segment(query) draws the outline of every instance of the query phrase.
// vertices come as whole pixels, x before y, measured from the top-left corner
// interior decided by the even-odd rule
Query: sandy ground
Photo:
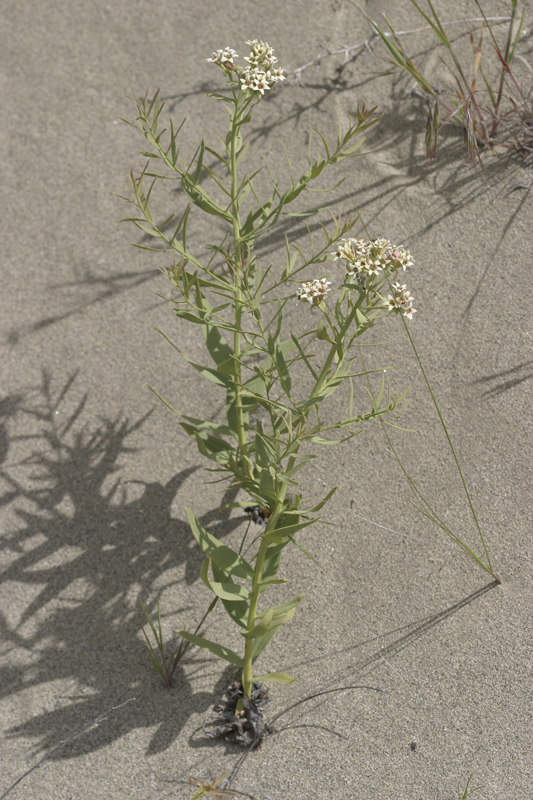
[[[199,334],[177,323],[158,293],[166,291],[159,257],[127,246],[143,240],[136,230],[115,224],[125,210],[117,197],[143,143],[119,118],[132,116],[126,93],[159,86],[175,118],[189,117],[183,132],[184,154],[191,156],[201,134],[214,144],[214,128],[225,130],[224,111],[204,95],[222,85],[220,73],[205,60],[216,47],[231,46],[244,55],[244,40],[258,36],[273,45],[282,65],[293,70],[320,52],[324,39],[333,47],[362,41],[368,33],[357,9],[347,0],[193,1],[4,1],[3,12],[2,275],[2,490],[4,551],[2,676],[3,790],[55,745],[113,707],[121,705],[56,752],[13,790],[9,797],[42,799],[187,797],[186,775],[212,777],[235,764],[240,754],[233,745],[205,740],[200,723],[233,677],[232,669],[196,650],[186,658],[169,693],[142,666],[140,596],[151,605],[160,591],[165,634],[196,624],[210,598],[197,573],[202,558],[186,525],[185,504],[230,544],[242,533],[242,517],[220,513],[216,487],[205,485],[198,452],[146,387],[153,386],[184,412],[220,413],[220,396],[197,380],[154,330],[159,326],[193,353],[201,353]],[[306,593],[301,609],[262,658],[262,668],[287,670],[298,683],[271,689],[270,717],[313,692],[351,685],[374,687],[329,694],[286,713],[265,745],[246,759],[236,783],[275,798],[449,800],[473,773],[480,800],[529,800],[533,795],[531,704],[531,539],[533,326],[530,299],[533,246],[532,171],[507,158],[488,159],[485,173],[468,169],[456,136],[445,135],[440,158],[432,168],[424,161],[424,107],[403,77],[378,77],[384,63],[367,53],[337,76],[338,58],[304,73],[305,87],[279,87],[259,108],[251,132],[256,146],[281,167],[281,140],[297,166],[303,165],[309,123],[334,136],[336,107],[378,103],[385,116],[369,139],[375,152],[341,167],[334,179],[347,178],[331,199],[334,212],[349,211],[355,201],[373,235],[408,245],[417,261],[408,276],[418,312],[410,325],[464,466],[501,586],[497,586],[408,504],[408,489],[375,426],[334,454],[322,452],[303,477],[305,490],[318,494],[338,482],[343,486],[325,516],[336,524],[307,533],[306,545],[323,566],[321,570],[294,550],[282,566],[291,594]],[[411,404],[394,439],[412,475],[466,540],[475,544],[475,532],[434,411],[400,327],[388,326],[395,343],[371,356],[372,364],[395,365],[394,391],[410,386]],[[238,636],[220,611],[209,622],[210,637],[236,645]],[[407,0],[388,6],[399,28],[420,25]],[[430,39],[423,34],[412,45],[435,71],[440,66]],[[265,263],[283,256],[281,235],[260,246]],[[446,2],[445,17],[476,16],[475,5]],[[281,231],[305,247],[305,230],[296,221]],[[200,244],[213,233],[201,219],[191,229]],[[486,3],[488,14],[506,13],[506,3]],[[531,64],[531,36],[528,32],[520,45]],[[362,516],[401,533],[397,535],[363,521]],[[332,401],[335,410],[347,401],[342,392]],[[294,305],[288,323],[303,312]]]

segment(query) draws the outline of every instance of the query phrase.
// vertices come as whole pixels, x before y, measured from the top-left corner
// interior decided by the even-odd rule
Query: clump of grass
[[[458,785],[458,794],[459,800],[465,800],[471,795],[475,792],[485,787],[481,786],[478,786],[474,788],[470,789],[469,787],[473,776],[473,771],[469,777],[464,791],[461,791]]]
[[[155,643],[155,648],[143,627],[142,631],[145,638],[145,644],[150,661],[149,665],[144,664],[148,669],[152,669],[160,678],[165,688],[170,689],[177,666],[187,651],[193,645],[188,641],[182,638],[170,656],[167,651],[163,640],[159,598],[158,594],[156,600],[157,614],[156,625],[153,621],[142,600],[140,600],[142,608],[150,626]],[[194,633],[198,634],[208,615],[214,608],[219,598],[215,598],[211,603]]]
[[[203,780],[192,776],[186,776],[189,782],[190,788],[188,800],[199,800],[209,794],[215,800],[229,796],[236,796],[237,792],[229,790],[225,790],[218,788],[221,783],[225,781],[232,770],[228,770],[219,776],[214,778],[209,784]],[[195,783],[198,787],[193,795],[192,793]]]
[[[381,37],[393,58],[389,61],[394,67],[403,70],[413,78],[422,94],[428,101],[430,107],[426,131],[427,156],[431,159],[435,158],[439,133],[446,124],[453,123],[462,127],[465,146],[473,166],[480,158],[479,146],[491,149],[496,144],[517,152],[526,153],[524,163],[531,164],[533,159],[533,110],[531,102],[532,86],[528,91],[522,88],[511,68],[523,28],[525,9],[518,15],[517,0],[510,0],[511,8],[504,44],[498,43],[492,27],[479,1],[475,0],[480,12],[483,25],[478,41],[470,29],[470,39],[474,61],[466,67],[460,60],[450,40],[431,0],[427,0],[427,14],[415,0],[411,0],[416,9],[428,24],[438,40],[447,49],[448,61],[442,60],[450,72],[451,84],[446,90],[437,89],[412,61],[387,16],[381,12],[389,31],[382,30],[376,22],[366,15],[374,32]],[[495,78],[494,64],[488,63],[487,49],[484,45],[488,38],[497,57],[497,73]],[[443,122],[439,122],[439,104],[448,114]]]

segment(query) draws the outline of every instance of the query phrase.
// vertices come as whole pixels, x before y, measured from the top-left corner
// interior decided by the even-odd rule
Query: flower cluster
[[[405,269],[414,263],[410,253],[400,247],[393,246],[389,240],[383,239],[370,240],[349,238],[341,240],[334,255],[334,260],[342,259],[346,261],[348,275],[353,276],[364,275],[369,276],[378,276],[380,272],[387,273],[394,272],[401,268]]]
[[[403,313],[408,319],[412,319],[412,315],[417,311],[412,306],[413,298],[408,290],[406,290],[406,285],[402,285],[398,282],[395,282],[392,287],[394,293],[393,295],[389,294],[387,300],[387,306],[390,311],[394,311],[397,313]]]
[[[326,293],[330,291],[328,287],[332,283],[324,278],[320,279],[315,279],[309,282],[305,283],[297,290],[296,295],[298,300],[306,301],[313,305],[318,305],[325,299]]]
[[[265,42],[260,42],[256,39],[245,42],[250,46],[251,51],[249,56],[245,58],[249,65],[239,77],[243,88],[253,91],[257,91],[262,94],[273,86],[275,82],[285,80],[282,69],[278,68],[274,69],[274,65],[278,60],[273,54],[273,49]]]
[[[401,269],[405,270],[414,263],[410,253],[401,247],[395,247],[388,239],[378,239],[374,240],[349,238],[341,240],[334,254],[334,260],[343,259],[346,263],[347,274],[345,279],[357,278],[364,289],[366,278],[379,277],[380,272],[385,276],[397,273]],[[412,306],[413,299],[405,285],[394,283],[393,288],[394,294],[387,297],[386,306],[389,310],[404,314],[410,320],[415,310]]]
[[[212,57],[207,59],[207,62],[211,62],[220,66],[224,69],[228,69],[234,72],[233,59],[239,57],[237,53],[231,48],[225,48],[216,51],[212,55]]]
[[[225,72],[232,72],[236,73],[243,89],[259,93],[263,96],[265,91],[270,89],[276,82],[285,80],[282,68],[273,68],[278,59],[273,55],[273,49],[265,42],[260,42],[255,39],[246,42],[250,47],[250,55],[244,59],[249,63],[246,68],[234,66],[234,58],[238,58],[236,52],[230,48],[218,50],[206,61],[219,65]]]

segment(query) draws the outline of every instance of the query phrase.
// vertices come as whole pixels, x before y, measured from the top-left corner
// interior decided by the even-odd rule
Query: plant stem
[[[310,397],[318,395],[326,378],[338,347],[337,342],[331,345],[330,351]],[[361,305],[365,295],[362,292],[352,310],[347,317],[339,335],[339,342],[342,342],[355,316],[358,309]],[[339,362],[339,368],[342,362]]]
[[[242,301],[241,282],[244,270],[242,246],[240,240],[240,228],[239,205],[237,175],[237,157],[236,142],[239,129],[239,103],[242,94],[240,90],[235,100],[235,111],[231,123],[230,163],[231,179],[231,188],[235,267],[234,272],[235,314],[234,349],[235,367],[235,377],[234,381],[235,393],[235,406],[237,417],[237,429],[239,445],[242,456],[244,473],[251,478],[251,467],[247,453],[247,438],[244,423],[244,415],[242,405],[242,381],[240,360],[241,354],[241,331]]]
[[[253,630],[255,623],[262,579],[263,567],[269,541],[263,537],[257,557],[254,572],[254,576],[247,623],[247,631]],[[252,663],[254,639],[247,639],[245,646],[244,664],[242,674],[242,682],[244,698],[250,698],[253,685],[253,672]],[[281,514],[287,488],[287,484],[283,484],[279,494],[276,509],[269,519],[266,532],[273,532]]]

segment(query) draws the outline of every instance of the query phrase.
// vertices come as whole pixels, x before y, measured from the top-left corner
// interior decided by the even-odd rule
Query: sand
[[[198,574],[201,556],[186,523],[185,505],[226,542],[237,542],[244,525],[238,513],[226,514],[195,447],[146,386],[150,385],[185,413],[220,414],[221,396],[191,372],[154,329],[161,328],[191,354],[201,355],[201,334],[174,320],[159,269],[169,260],[128,245],[143,242],[140,232],[116,223],[126,210],[118,197],[144,143],[120,118],[132,116],[126,94],[159,87],[175,119],[186,117],[182,152],[190,158],[202,134],[213,145],[226,123],[224,110],[204,94],[222,87],[222,75],[205,60],[216,47],[232,46],[243,56],[246,38],[266,38],[287,70],[303,65],[324,49],[363,41],[369,30],[349,0],[147,2],[143,0],[71,3],[3,2],[2,287],[2,528],[3,540],[2,791],[86,722],[105,716],[55,752],[13,790],[9,798],[186,798],[189,785],[183,775],[211,778],[238,763],[236,746],[204,738],[200,725],[235,673],[199,649],[182,661],[170,692],[143,666],[141,597],[152,607],[159,591],[166,639],[177,627],[194,628],[211,598]],[[487,157],[485,172],[468,168],[456,134],[446,134],[437,164],[429,166],[424,155],[425,106],[404,76],[380,76],[387,66],[367,52],[337,76],[338,56],[303,72],[304,87],[279,86],[258,109],[251,132],[257,148],[282,169],[281,140],[297,168],[304,165],[309,123],[334,137],[337,108],[379,104],[384,118],[368,137],[373,153],[340,166],[330,183],[346,178],[330,200],[335,213],[349,212],[356,202],[371,233],[410,247],[416,262],[406,275],[418,309],[410,327],[457,449],[501,585],[496,584],[408,503],[408,487],[375,425],[336,452],[321,451],[302,478],[305,491],[315,496],[342,484],[324,516],[335,526],[318,525],[304,542],[322,569],[294,549],[281,567],[290,593],[307,595],[295,617],[261,658],[261,668],[286,670],[298,682],[270,689],[269,718],[315,691],[365,685],[323,696],[286,713],[261,749],[248,755],[236,780],[256,797],[422,800],[455,798],[473,772],[480,800],[527,800],[532,795],[531,666],[532,620],[531,579],[532,328],[529,297],[533,250],[532,172],[517,158]],[[393,437],[410,472],[447,520],[473,546],[477,541],[461,486],[419,370],[399,325],[390,325],[377,336],[395,341],[368,356],[373,365],[397,366],[390,383],[396,393],[410,386],[410,405]],[[239,636],[220,610],[210,616],[209,637],[237,647]],[[399,28],[420,26],[409,1],[387,5]],[[423,32],[412,44],[429,69],[441,69],[431,39]],[[284,258],[282,235],[266,240],[258,249],[266,264]],[[190,231],[199,248],[212,236],[212,221],[197,217]],[[477,15],[475,4],[446,3],[446,19]],[[291,241],[308,247],[300,221],[283,227]],[[489,15],[506,13],[506,3],[486,2]],[[296,326],[303,308],[293,305],[287,321]],[[531,33],[519,45],[531,64]],[[348,401],[342,391],[332,400],[334,412]],[[177,195],[160,193],[171,211]],[[468,54],[467,38],[457,43]]]

